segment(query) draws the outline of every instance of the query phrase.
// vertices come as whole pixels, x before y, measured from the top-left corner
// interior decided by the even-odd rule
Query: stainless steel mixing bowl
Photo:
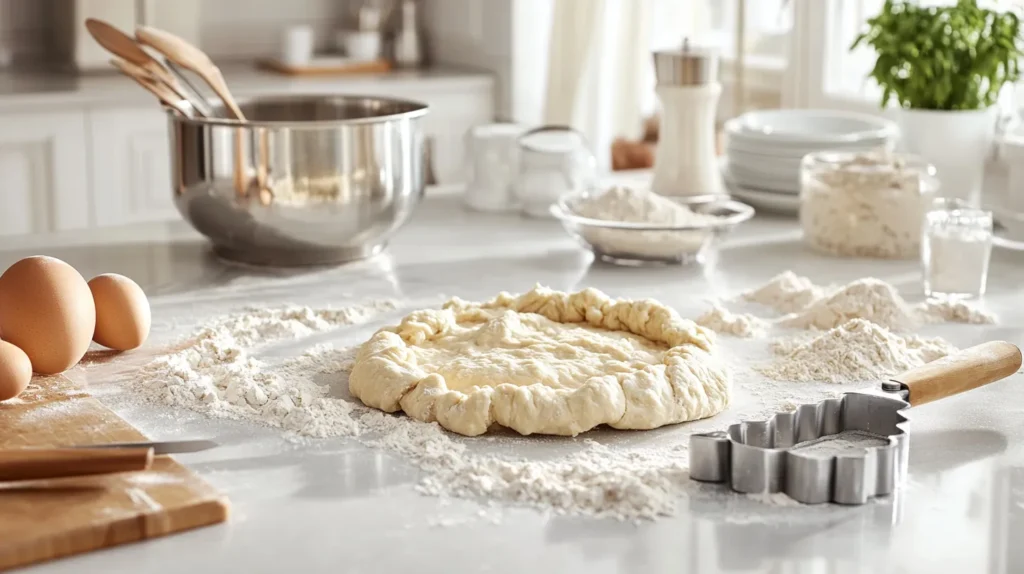
[[[174,197],[177,208],[193,227],[212,241],[215,252],[224,258],[259,265],[287,266],[338,263],[364,258],[382,250],[390,236],[409,219],[425,188],[424,147],[421,120],[428,110],[426,104],[389,98],[352,96],[286,96],[257,98],[240,103],[248,122],[223,119],[225,109],[215,107],[216,118],[188,118],[169,112]]]

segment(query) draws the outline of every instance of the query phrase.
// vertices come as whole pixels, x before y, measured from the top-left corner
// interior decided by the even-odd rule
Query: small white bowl
[[[585,248],[593,252],[598,259],[614,264],[630,266],[703,263],[719,237],[754,215],[754,209],[748,205],[725,198],[709,200],[697,203],[670,198],[698,213],[719,216],[716,221],[694,225],[664,225],[601,220],[577,215],[577,204],[590,196],[585,192],[571,192],[563,195],[550,208],[551,214],[560,221],[564,229]]]
[[[730,138],[752,141],[767,141],[783,145],[874,143],[887,141],[896,137],[900,132],[896,123],[886,119],[870,115],[830,110],[813,110],[789,109],[785,110],[769,110],[749,112],[726,123],[726,131]]]

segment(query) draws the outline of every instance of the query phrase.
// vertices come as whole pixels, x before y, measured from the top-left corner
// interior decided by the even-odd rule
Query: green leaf
[[[882,106],[895,98],[901,106],[930,109],[977,109],[993,104],[1004,84],[1017,81],[1021,75],[1018,59],[1024,56],[1020,16],[1012,11],[1001,12],[980,7],[977,0],[959,0],[953,5],[923,7],[909,0],[886,0],[880,12],[868,19],[865,30],[856,37],[850,50],[867,45],[876,52],[876,62],[868,76],[876,81],[883,89]]]

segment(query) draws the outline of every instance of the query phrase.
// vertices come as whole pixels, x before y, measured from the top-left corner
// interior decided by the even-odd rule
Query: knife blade
[[[94,449],[146,448],[152,448],[155,455],[176,454],[198,452],[214,448],[220,445],[216,442],[208,439],[190,439],[190,440],[137,442],[78,445],[71,448]]]

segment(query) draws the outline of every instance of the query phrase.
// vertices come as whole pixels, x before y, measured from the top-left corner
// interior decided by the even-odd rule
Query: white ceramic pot
[[[367,30],[359,31],[354,30],[343,32],[342,37],[345,52],[347,56],[354,60],[361,61],[372,61],[381,58],[382,54],[382,39],[380,33],[376,31]]]
[[[1024,134],[1018,133],[1012,133],[1001,137],[1000,155],[1002,160],[1008,167],[1009,177],[1001,207],[1017,216],[1024,214]],[[1010,238],[1019,241],[1024,240],[1024,217],[1005,217],[1000,219],[1000,223],[1006,227]]]
[[[900,121],[903,143],[907,151],[918,155],[935,166],[940,183],[940,196],[963,199],[972,205],[979,204],[986,160],[992,151],[999,109],[994,106],[983,110],[959,111],[946,111],[907,109],[900,110]]]

